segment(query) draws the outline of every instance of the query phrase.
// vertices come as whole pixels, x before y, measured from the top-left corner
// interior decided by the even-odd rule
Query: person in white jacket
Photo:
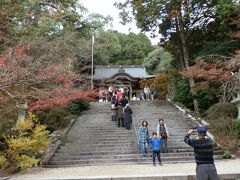
[[[167,153],[168,151],[167,144],[167,140],[169,136],[169,134],[167,126],[165,123],[163,118],[160,118],[159,120],[159,124],[157,126],[157,135],[162,138],[162,142],[163,141],[161,145],[161,149],[162,153]]]

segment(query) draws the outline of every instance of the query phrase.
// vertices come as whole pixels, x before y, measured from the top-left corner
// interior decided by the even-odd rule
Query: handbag
[[[167,135],[168,134],[164,133],[162,135],[161,133],[161,137],[164,139],[167,139]]]

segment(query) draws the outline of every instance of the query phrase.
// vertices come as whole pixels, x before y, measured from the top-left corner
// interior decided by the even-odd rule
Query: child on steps
[[[149,145],[150,143],[152,147],[152,151],[153,155],[152,154],[153,160],[153,165],[156,166],[156,161],[155,163],[156,156],[157,156],[159,163],[159,165],[163,166],[162,165],[160,154],[160,148],[162,143],[162,139],[159,137],[158,137],[156,132],[153,132],[149,139]]]

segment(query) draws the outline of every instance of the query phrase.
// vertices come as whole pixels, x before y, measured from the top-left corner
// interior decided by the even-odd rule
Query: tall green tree
[[[129,12],[131,12],[137,22],[137,26],[144,31],[149,31],[153,32],[158,29],[163,36],[165,42],[170,40],[172,34],[176,34],[175,39],[176,40],[179,52],[180,60],[182,68],[188,68],[189,64],[190,64],[189,49],[187,45],[187,39],[186,35],[189,30],[195,28],[204,28],[210,22],[213,15],[213,7],[214,3],[210,0],[196,1],[186,0],[182,1],[176,0],[165,1],[153,0],[142,1],[136,0],[131,1],[127,1],[124,3],[120,3],[116,4],[117,8],[122,9],[121,15],[125,23],[131,19],[125,17],[129,17]],[[198,112],[198,105],[196,99],[194,99],[194,106],[196,111]],[[193,87],[194,85],[194,80],[190,78],[190,86]]]
[[[94,46],[95,51],[94,56],[94,58],[95,64],[99,65],[100,64],[109,64],[109,63],[113,58],[115,55],[121,52],[121,46],[119,42],[119,38],[117,36],[115,32],[111,31],[102,31],[97,38],[96,42]]]
[[[162,48],[158,48],[156,49],[148,54],[148,55],[144,60],[144,65],[147,69],[149,73],[153,74],[160,73],[168,73],[173,70],[173,66],[171,64],[173,60],[173,56],[168,52],[166,51]]]
[[[154,48],[151,43],[150,39],[144,34],[141,33],[137,34],[133,33],[125,34],[116,32],[117,37],[119,38],[119,42],[121,46],[121,51],[113,57],[111,61],[109,62],[112,64],[128,64],[132,65],[135,64],[140,65],[138,64],[143,64],[144,58],[148,56],[146,55],[154,49]]]
[[[93,31],[101,28],[108,23],[112,19],[109,17],[105,17],[99,14],[90,14],[87,9],[76,0],[57,1],[39,0],[27,0],[25,1],[16,1],[13,5],[9,6],[8,1],[0,7],[1,11],[1,23],[6,24],[2,27],[10,27],[7,31],[11,30],[13,32],[9,32],[13,37],[32,36],[45,36],[51,38],[60,35],[66,31],[80,31],[83,38],[90,38]]]
[[[213,7],[214,9],[214,1],[212,0],[195,1],[189,0],[182,1],[176,0],[165,1],[153,0],[142,1],[136,0],[131,1],[127,1],[124,3],[119,3],[115,5],[122,10],[121,15],[124,23],[130,21],[133,17],[137,22],[137,26],[143,30],[141,31],[149,31],[153,33],[157,31],[163,36],[162,41],[166,42],[170,41],[171,44],[175,44],[176,49],[178,50],[178,54],[180,57],[182,68],[188,67],[189,63],[189,50],[187,42],[187,36],[188,32],[192,29],[202,29],[206,28],[214,14]]]

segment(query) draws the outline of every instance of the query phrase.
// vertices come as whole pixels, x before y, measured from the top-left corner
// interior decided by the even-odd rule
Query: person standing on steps
[[[156,166],[156,161],[155,163],[156,156],[157,156],[159,164],[160,165],[162,166],[162,160],[161,162],[160,152],[161,148],[160,147],[162,143],[162,139],[159,137],[158,137],[156,132],[153,132],[149,139],[149,144],[151,144],[152,149],[153,165]]]
[[[112,96],[111,105],[112,119],[112,121],[116,121],[117,119],[117,115],[118,103],[115,96]]]
[[[125,125],[127,130],[130,130],[131,129],[132,119],[132,113],[133,113],[131,108],[130,108],[129,104],[126,104],[126,107],[124,109],[124,119]]]
[[[150,88],[145,86],[144,89],[145,98],[146,100],[150,100]]]
[[[154,100],[158,99],[158,90],[154,85],[153,94],[153,100]]]
[[[145,119],[143,122],[142,120],[142,126],[139,128],[138,133],[138,139],[140,147],[140,152],[141,150],[142,157],[147,157],[147,148],[149,137],[148,127],[148,123]]]
[[[214,143],[211,139],[206,136],[207,129],[204,127],[198,127],[196,130],[192,129],[190,129],[184,139],[184,142],[189,145],[193,147],[194,149],[195,158],[197,166],[196,167],[196,179],[199,180],[219,180],[214,162],[213,155],[213,149]],[[194,131],[197,131],[198,135],[197,138],[190,138]]]
[[[169,134],[167,126],[165,123],[163,118],[160,118],[159,120],[159,124],[157,126],[157,135],[162,138],[162,142],[163,141],[161,145],[162,153],[167,153],[168,151],[167,144],[167,140],[169,136]]]
[[[118,105],[118,109],[117,112],[118,110],[117,115],[118,123],[118,127],[125,127],[125,124],[123,114],[123,108],[120,102]]]
[[[126,99],[125,95],[122,95],[121,100],[120,98],[119,102],[123,108],[123,113],[124,111],[124,109],[128,103],[129,102],[128,99]]]
[[[123,95],[120,89],[117,91],[117,93],[116,98],[118,102],[119,102]]]

